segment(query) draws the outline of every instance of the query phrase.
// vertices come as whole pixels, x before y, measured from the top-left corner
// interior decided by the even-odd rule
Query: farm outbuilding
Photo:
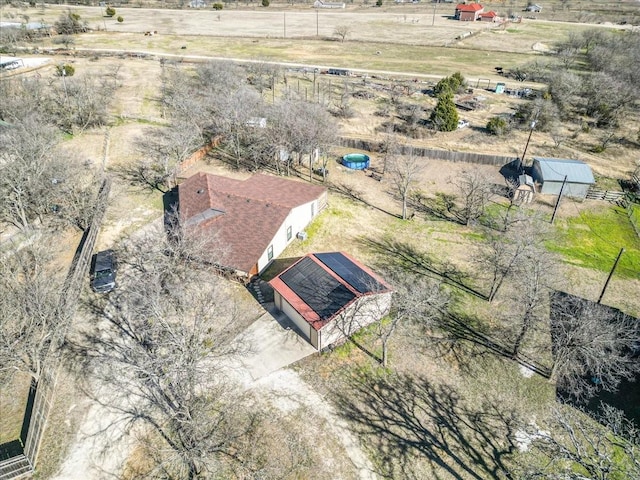
[[[378,275],[344,252],[308,254],[269,282],[274,290],[274,301],[277,308],[288,316],[296,326],[299,333],[319,351],[350,336],[358,330],[380,319],[390,311],[392,289]]]
[[[463,21],[477,21],[484,10],[483,6],[477,3],[471,3],[469,4],[458,4],[456,7],[454,17],[456,20]]]
[[[496,23],[501,21],[500,17],[493,11],[488,11],[490,12],[485,12],[480,14],[480,20],[484,22],[489,22]]]
[[[556,195],[560,194],[561,189],[566,176],[566,184],[563,193],[563,195],[581,199],[585,198],[589,189],[596,182],[590,167],[584,162],[577,160],[550,158],[534,157],[531,175],[535,182],[541,185],[539,193]]]
[[[519,205],[532,202],[536,193],[534,180],[531,176],[524,174],[518,176],[517,186],[513,193],[513,202]]]

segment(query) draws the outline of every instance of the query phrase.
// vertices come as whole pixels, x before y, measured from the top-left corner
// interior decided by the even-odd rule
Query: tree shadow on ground
[[[411,244],[387,238],[379,240],[361,237],[360,242],[365,246],[371,249],[392,266],[399,266],[409,272],[434,278],[440,279],[445,283],[455,287],[467,293],[487,301],[488,297],[471,286],[468,275],[454,265],[446,261],[437,260],[426,253],[419,251]]]
[[[356,189],[354,187],[344,183],[333,183],[329,185],[329,189],[346,197],[370,207],[395,218],[401,218],[401,215],[395,214],[373,204],[364,198],[364,194]]]
[[[416,212],[425,215],[431,220],[436,220],[447,221],[463,225],[464,221],[456,212],[455,195],[437,192],[433,198],[425,195],[421,192],[415,192],[408,197],[407,202],[408,207],[412,209]]]
[[[509,458],[516,450],[514,435],[519,423],[514,411],[503,405],[497,406],[486,398],[470,408],[469,403],[448,385],[433,385],[428,379],[400,374],[396,376],[357,378],[350,379],[348,387],[336,393],[339,410],[354,426],[355,431],[366,439],[378,456],[378,473],[386,478],[416,479],[421,478],[445,478],[462,479],[509,478]]]
[[[472,318],[448,312],[440,318],[438,325],[447,337],[449,351],[455,354],[456,358],[465,359],[490,354],[510,359],[545,378],[550,378],[551,369],[520,352],[514,359],[512,347],[504,344],[475,326],[479,323]],[[461,343],[465,343],[462,347],[464,354],[459,353]],[[465,365],[463,360],[461,366]],[[469,350],[468,346],[473,347]]]
[[[483,300],[488,300],[487,296],[470,285],[469,279],[467,274],[448,262],[434,259],[429,254],[417,250],[413,245],[388,238],[379,240],[361,237],[360,242],[377,253],[384,263],[383,267],[395,268],[400,267],[406,272],[438,279],[444,283]],[[476,346],[475,355],[493,354],[512,359],[522,365],[546,378],[550,376],[550,369],[534,360],[519,353],[514,359],[511,346],[506,346],[491,336],[489,331],[482,331],[482,324],[476,318],[464,317],[458,313],[454,313],[450,311],[443,312],[436,325],[445,333],[446,341],[441,342],[441,346],[449,349],[450,353],[457,354],[456,347],[462,342]]]

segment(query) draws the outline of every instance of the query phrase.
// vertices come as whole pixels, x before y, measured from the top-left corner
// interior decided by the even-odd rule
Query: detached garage
[[[583,199],[585,198],[590,187],[596,183],[591,169],[586,163],[576,160],[534,157],[531,175],[535,182],[541,185],[539,193],[546,194],[559,195],[566,176],[566,184],[562,195]]]
[[[308,254],[279,275],[270,282],[274,290],[274,300],[276,307],[284,313],[294,322],[302,336],[318,350],[322,350],[328,346],[351,335],[361,328],[378,320],[390,311],[392,290],[380,277],[356,260],[342,252]]]

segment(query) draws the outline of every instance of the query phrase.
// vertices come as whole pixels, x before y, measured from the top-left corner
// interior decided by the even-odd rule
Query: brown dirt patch
[[[0,390],[0,444],[19,439],[31,382],[31,376],[25,373],[19,372],[13,376],[8,384],[3,384]]]

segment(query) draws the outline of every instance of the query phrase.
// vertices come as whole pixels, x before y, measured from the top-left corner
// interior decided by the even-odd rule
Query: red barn
[[[483,12],[483,6],[477,3],[472,3],[470,4],[458,4],[456,7],[455,14],[454,18],[460,21],[476,21],[480,16]]]

